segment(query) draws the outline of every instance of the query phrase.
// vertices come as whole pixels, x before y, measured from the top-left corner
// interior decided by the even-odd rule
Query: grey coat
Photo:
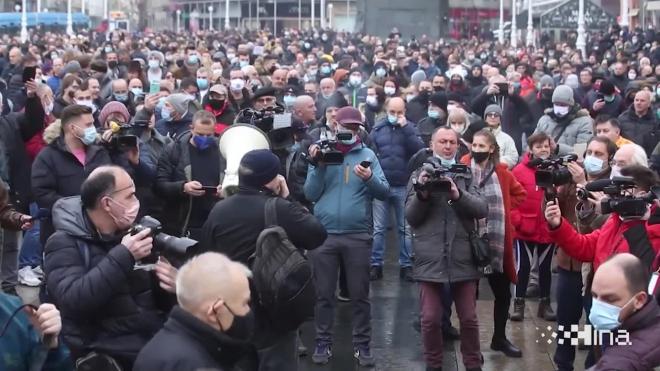
[[[571,112],[565,117],[559,119],[553,114],[552,109],[548,109],[540,119],[534,133],[544,132],[555,140],[559,149],[558,154],[561,156],[574,153],[574,145],[580,143],[587,143],[589,139],[593,136],[593,120],[589,115],[588,111],[582,109],[575,112]],[[562,131],[565,124],[565,129]]]
[[[413,247],[415,255],[413,274],[414,278],[419,281],[444,283],[465,281],[478,279],[482,276],[473,261],[468,235],[459,218],[470,220],[485,218],[488,212],[488,208],[486,200],[478,194],[474,186],[468,186],[471,182],[471,173],[455,175],[454,180],[460,191],[461,196],[458,200],[449,204],[447,195],[431,195],[428,200],[421,200],[409,182],[406,206],[406,217],[413,233]]]

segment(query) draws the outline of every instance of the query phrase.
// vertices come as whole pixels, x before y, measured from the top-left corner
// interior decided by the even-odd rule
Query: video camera
[[[454,174],[461,174],[468,173],[469,169],[467,165],[455,164],[450,167],[447,167],[441,164],[440,160],[434,157],[430,157],[422,166],[420,170],[428,173],[430,177],[428,181],[423,184],[417,183],[417,179],[413,177],[413,185],[416,191],[427,191],[430,193],[446,193],[451,191],[451,183],[445,179],[442,178],[446,177],[450,177]]]
[[[294,130],[292,126],[292,118],[290,113],[286,113],[284,108],[279,106],[265,108],[261,110],[256,110],[252,108],[245,108],[239,115],[240,119],[240,123],[250,124],[255,126],[268,135],[272,150],[288,148],[294,144]]]
[[[137,148],[138,146],[138,139],[145,130],[148,130],[149,122],[146,120],[142,120],[127,124],[119,124],[113,121],[110,122],[110,130],[113,132],[110,140],[107,144],[108,149],[112,152],[124,152],[130,149]]]
[[[591,192],[602,192],[609,197],[601,201],[601,213],[604,214],[615,212],[622,217],[642,217],[647,211],[647,205],[653,203],[656,199],[660,198],[660,186],[653,186],[647,195],[640,197],[636,197],[631,194],[631,190],[636,186],[633,177],[621,176],[610,179],[606,179],[594,181],[589,183],[585,186],[585,190]]]
[[[537,168],[535,176],[536,185],[539,187],[544,189],[545,201],[552,201],[557,197],[556,187],[570,183],[572,179],[572,175],[566,167],[568,163],[577,161],[578,156],[575,154],[571,154],[564,156],[555,158],[543,159],[536,159],[529,163]]]
[[[313,164],[318,164],[319,162],[323,162],[327,165],[338,165],[343,163],[344,159],[344,155],[336,149],[336,147],[339,141],[349,140],[353,137],[351,133],[337,133],[335,139],[328,138],[324,131],[322,132],[319,139],[316,143],[320,148],[319,152],[314,158],[310,158],[309,162]]]
[[[129,232],[132,236],[146,229],[150,229],[149,237],[153,237],[153,250],[156,255],[169,254],[181,257],[185,256],[190,248],[198,244],[198,241],[185,237],[175,237],[162,232],[162,225],[160,221],[150,216],[144,216],[139,222],[133,225]]]

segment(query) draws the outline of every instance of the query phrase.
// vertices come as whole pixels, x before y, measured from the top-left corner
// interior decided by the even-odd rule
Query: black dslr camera
[[[571,162],[575,162],[578,157],[575,153],[561,157],[545,159],[546,160],[540,159],[533,160],[531,164],[537,168],[535,176],[536,185],[539,187],[544,189],[545,199],[547,201],[554,201],[557,195],[556,187],[570,183],[572,179],[572,176],[566,165]]]
[[[632,177],[621,176],[610,179],[596,181],[586,184],[585,190],[593,192],[602,192],[609,197],[601,201],[601,213],[604,214],[615,212],[622,217],[642,217],[647,211],[647,205],[653,203],[660,195],[660,187],[656,186],[652,187],[650,192],[646,195],[641,197],[636,197],[631,194],[631,191],[636,185]]]
[[[198,241],[185,237],[175,237],[162,232],[162,225],[160,221],[150,216],[144,216],[141,220],[132,227],[130,231],[131,235],[134,235],[146,229],[150,229],[150,235],[153,239],[153,250],[156,255],[169,254],[181,257],[185,256],[190,248],[198,244]]]
[[[292,121],[291,114],[285,113],[285,109],[279,106],[265,108],[261,110],[256,110],[251,108],[247,108],[240,112],[238,122],[248,124],[255,126],[268,135],[272,149],[275,150],[289,148],[295,143],[294,138],[294,130],[292,126]]]
[[[446,193],[451,191],[451,183],[447,180],[443,178],[447,177],[451,177],[455,174],[461,174],[468,173],[469,169],[467,165],[455,164],[450,167],[443,166],[437,158],[433,157],[426,161],[419,170],[424,171],[429,174],[430,177],[428,181],[423,184],[417,183],[416,177],[413,177],[413,185],[416,191],[427,191],[430,193]]]
[[[112,152],[124,152],[138,147],[138,139],[144,131],[148,129],[149,122],[145,120],[141,121],[137,121],[129,124],[119,124],[113,121],[110,122],[110,129],[112,133],[110,140],[107,144],[108,150]]]

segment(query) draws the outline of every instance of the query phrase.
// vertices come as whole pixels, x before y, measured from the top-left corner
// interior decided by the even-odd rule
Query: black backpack
[[[291,331],[296,329],[304,322],[313,318],[316,298],[315,286],[313,280],[312,267],[301,251],[292,244],[283,228],[278,226],[276,205],[279,198],[273,197],[267,199],[264,212],[265,218],[265,228],[258,237],[251,265],[255,285],[260,306],[268,316],[273,327],[281,331]]]

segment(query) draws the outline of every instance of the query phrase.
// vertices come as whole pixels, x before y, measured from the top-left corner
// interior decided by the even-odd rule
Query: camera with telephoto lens
[[[553,201],[557,195],[556,188],[562,185],[569,184],[572,180],[572,175],[566,166],[568,163],[577,161],[578,156],[575,154],[570,154],[565,156],[546,159],[539,159],[533,160],[531,164],[537,168],[535,175],[535,181],[537,186],[544,189],[545,199],[547,201]]]
[[[649,205],[659,198],[660,194],[660,187],[656,186],[652,187],[650,192],[643,196],[633,196],[632,191],[636,186],[633,177],[619,176],[611,179],[600,180],[589,183],[585,186],[586,191],[597,192],[602,192],[609,197],[601,201],[601,214],[608,214],[615,211],[620,217],[641,217],[645,215]]]
[[[294,129],[292,126],[292,117],[290,113],[286,113],[283,107],[276,105],[277,106],[267,108],[260,110],[256,110],[252,108],[247,108],[240,112],[238,118],[237,122],[256,126],[268,136],[272,149],[275,150],[289,148],[295,143],[294,138]]]
[[[430,193],[446,193],[451,191],[451,182],[444,178],[451,177],[455,174],[461,174],[468,173],[469,169],[467,165],[455,164],[449,167],[442,165],[439,159],[432,157],[425,162],[420,169],[420,172],[424,171],[429,175],[429,179],[423,184],[419,184],[417,181],[417,177],[413,177],[413,185],[416,191],[427,191]]]
[[[112,131],[112,135],[110,139],[107,143],[107,147],[110,152],[124,152],[138,147],[139,138],[145,130],[148,130],[149,123],[146,119],[127,124],[119,124],[113,121],[110,121],[110,130]]]
[[[144,216],[139,222],[133,225],[129,232],[132,236],[146,229],[150,229],[149,237],[153,237],[153,250],[156,255],[169,254],[180,257],[185,256],[190,248],[198,244],[198,241],[185,237],[175,237],[162,232],[162,225],[160,221],[150,216]]]

